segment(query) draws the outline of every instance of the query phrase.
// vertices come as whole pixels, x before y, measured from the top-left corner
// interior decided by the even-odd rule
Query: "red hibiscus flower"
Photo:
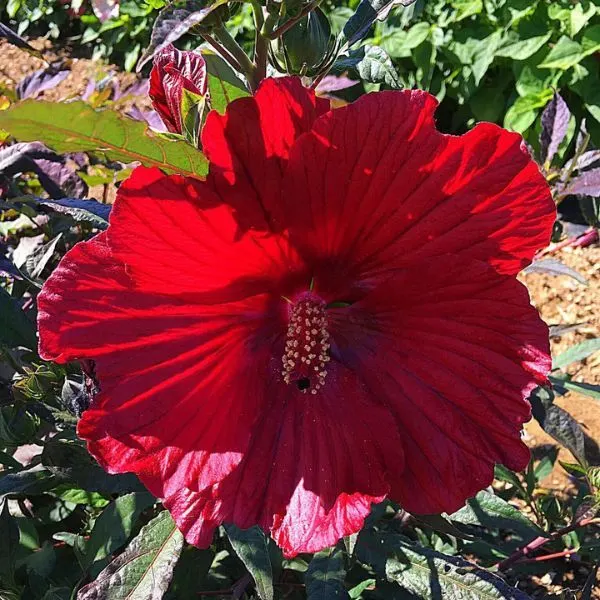
[[[206,66],[203,58],[199,53],[191,51],[180,51],[172,45],[168,46],[156,55],[150,77],[150,89],[149,94],[155,109],[159,114],[169,131],[175,133],[182,133],[182,118],[181,109],[183,92],[186,90],[198,96],[205,96],[207,89]]]
[[[292,77],[264,81],[255,96],[231,102],[225,115],[210,113],[203,132],[203,145],[212,166],[205,182],[139,167],[120,189],[107,231],[69,251],[39,295],[40,355],[59,362],[85,359],[95,361],[99,392],[77,426],[93,455],[110,473],[133,471],[165,504],[190,543],[209,545],[215,526],[228,521],[244,529],[256,524],[270,531],[287,556],[320,549],[361,528],[372,503],[390,497],[415,513],[451,512],[492,481],[495,462],[521,470],[528,462],[528,450],[520,439],[521,426],[530,416],[527,394],[546,378],[550,365],[547,331],[515,275],[548,240],[556,212],[547,186],[518,135],[486,123],[459,137],[440,134],[434,127],[435,98],[421,91],[373,93],[334,111]]]

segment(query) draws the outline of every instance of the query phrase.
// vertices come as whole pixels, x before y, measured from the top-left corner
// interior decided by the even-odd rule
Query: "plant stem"
[[[268,50],[269,40],[262,33],[265,22],[263,8],[257,0],[251,0],[251,3],[254,17],[255,29],[254,63],[256,71],[256,79],[259,84],[266,76],[267,70]]]
[[[592,524],[600,523],[600,518],[586,518],[575,522],[551,534],[547,537],[539,536],[521,548],[517,549],[512,555],[500,562],[497,566],[498,570],[505,570],[513,564],[523,558],[528,557],[533,552],[546,544],[556,540],[566,534],[579,528]]]
[[[222,24],[213,30],[217,39],[221,44],[233,57],[239,64],[241,72],[246,75],[251,90],[255,91],[259,82],[257,79],[257,71],[256,67],[242,48],[236,41]]]
[[[560,552],[553,553],[536,557],[522,559],[519,563],[532,563],[545,561],[563,557],[570,558],[570,556],[577,553],[571,549],[567,549]]]
[[[293,17],[279,27],[270,32],[265,32],[266,37],[272,40],[276,39],[282,35],[290,29],[299,21],[303,18],[309,13],[313,10],[318,7],[322,0],[313,0],[308,4],[294,17]]]
[[[202,34],[203,39],[215,49],[233,68],[239,72],[242,72],[242,68],[236,59],[216,40],[212,36],[208,34]]]

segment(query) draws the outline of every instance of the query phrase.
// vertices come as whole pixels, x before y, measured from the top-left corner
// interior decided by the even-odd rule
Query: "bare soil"
[[[548,325],[566,325],[583,324],[579,329],[551,341],[553,355],[559,354],[571,346],[590,338],[600,337],[600,246],[596,245],[585,248],[565,248],[551,256],[582,274],[587,280],[588,284],[584,285],[567,276],[556,276],[534,273],[522,276],[522,281],[527,285],[533,302]],[[557,399],[556,403],[571,413],[593,439],[600,441],[600,403],[583,395],[570,392],[565,396]],[[575,381],[600,384],[600,352],[579,363],[575,363],[567,369]],[[526,426],[526,441],[532,447],[549,444],[557,446],[556,442],[545,433],[534,420]],[[543,483],[550,488],[563,490],[568,483],[568,476],[562,468],[557,467]],[[574,462],[573,458],[567,450],[560,448],[559,460]]]

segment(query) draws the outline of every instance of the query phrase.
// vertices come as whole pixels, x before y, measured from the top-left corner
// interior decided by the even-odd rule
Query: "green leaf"
[[[457,557],[447,556],[438,552],[397,539],[393,545],[395,555],[387,560],[385,571],[388,581],[396,583],[405,590],[420,598],[426,598],[452,600],[498,600],[502,599],[519,600],[530,600],[526,594],[510,586],[500,578],[474,564]]]
[[[305,574],[305,579],[307,600],[334,600],[347,599],[350,597],[344,585],[346,570],[344,564],[344,560],[343,551],[337,547],[331,547],[315,554],[312,559]]]
[[[97,111],[84,102],[56,103],[26,100],[0,112],[0,126],[20,141],[41,141],[59,152],[102,152],[110,159],[127,163],[138,161],[147,167],[157,167],[171,173],[200,177],[207,173],[207,161],[201,152],[184,142],[167,140],[153,134],[144,123],[131,119],[111,110]]]
[[[200,95],[183,88],[182,93],[180,111],[182,122],[182,134],[186,140],[196,148],[199,144],[200,133],[206,102],[206,95]]]
[[[551,383],[557,388],[562,388],[566,391],[570,391],[587,396],[596,400],[600,400],[600,386],[592,384],[573,381],[566,379],[564,380],[560,379],[560,380],[550,377]]]
[[[376,46],[364,45],[358,49],[350,51],[347,56],[341,56],[335,63],[331,70],[332,74],[348,74],[354,77],[370,83],[376,83],[385,84],[394,89],[402,87],[401,82],[390,58],[382,48]]]
[[[34,350],[37,346],[37,340],[34,323],[29,319],[18,303],[4,288],[0,288],[0,346],[5,345],[12,348],[22,346]]]
[[[469,17],[476,15],[482,12],[483,8],[483,4],[482,0],[452,0],[450,3],[452,7],[456,10],[456,14],[453,20],[457,22]]]
[[[270,557],[267,538],[261,529],[257,526],[244,530],[240,529],[234,525],[230,524],[225,526],[228,537],[236,553],[242,561],[255,581],[256,589],[261,600],[273,600],[274,596],[273,579],[273,570]]]
[[[566,36],[562,36],[546,57],[544,61],[538,66],[541,68],[566,70],[578,63],[585,57],[584,49],[580,44],[572,40]]]
[[[478,86],[495,58],[497,49],[501,42],[502,32],[496,31],[487,37],[479,41],[474,47],[471,59],[472,59],[471,66],[476,85]]]
[[[119,497],[106,508],[96,520],[87,543],[85,553],[86,566],[94,566],[91,570],[91,575],[95,577],[100,569],[93,563],[97,563],[117,550],[126,543],[141,513],[153,504],[155,500],[151,494],[145,492],[127,494]]]
[[[548,89],[538,93],[517,98],[513,104],[505,114],[504,122],[504,126],[508,129],[521,133],[525,132],[534,122],[541,108],[545,106],[554,94],[552,89]]]
[[[356,600],[361,597],[362,593],[368,589],[370,590],[375,588],[376,584],[376,580],[369,578],[361,582],[351,589],[350,589],[348,593],[351,600]]]
[[[160,600],[168,587],[177,561],[183,547],[184,537],[177,528],[168,511],[162,511],[159,515],[142,528],[139,533],[123,552],[104,569],[95,580],[82,588],[77,595],[77,600],[124,600]]]
[[[208,74],[208,86],[211,108],[223,114],[228,104],[238,98],[248,96],[249,92],[243,82],[223,59],[210,51],[205,50],[201,53],[205,60]]]
[[[554,358],[552,366],[553,369],[563,369],[575,362],[583,360],[600,350],[600,338],[593,338],[580,343],[568,349]]]
[[[541,35],[534,36],[526,39],[521,39],[517,32],[511,31],[507,37],[502,42],[496,52],[496,56],[508,58],[512,60],[524,60],[530,57],[546,44],[551,36],[551,32]]]
[[[383,36],[381,42],[381,47],[391,56],[396,58],[407,57],[411,56],[411,51],[425,41],[429,36],[431,29],[431,25],[426,22],[419,22],[406,31],[396,28],[392,28],[389,33]]]
[[[87,505],[97,508],[102,508],[108,505],[110,501],[105,497],[97,492],[91,492],[66,484],[58,486],[53,490],[53,494],[59,497],[63,500],[74,504]]]
[[[523,537],[535,537],[543,534],[542,530],[518,509],[488,490],[482,490],[473,498],[469,499],[463,508],[448,517],[453,521],[467,525],[474,525],[494,529],[505,529],[515,531]]]
[[[2,508],[0,512],[0,580],[6,584],[14,585],[15,558],[19,544],[19,530],[15,520],[8,510],[8,502],[5,500],[0,503]]]
[[[583,49],[583,57],[593,54],[599,50],[600,50],[600,25],[595,25],[590,27],[585,30],[581,39],[581,45]]]
[[[585,476],[587,472],[587,469],[581,465],[577,463],[569,463],[561,461],[558,461],[561,466],[571,475],[578,477]]]

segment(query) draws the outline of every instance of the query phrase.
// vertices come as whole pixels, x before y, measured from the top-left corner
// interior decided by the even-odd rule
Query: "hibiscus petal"
[[[525,468],[530,453],[520,439],[522,424],[530,418],[530,406],[526,399],[536,385],[545,383],[551,365],[547,328],[531,305],[525,287],[511,277],[501,275],[486,264],[459,256],[447,256],[404,270],[353,306],[332,311],[333,356],[358,373],[371,390],[392,412],[401,431],[406,462],[405,472],[394,481],[390,497],[400,501],[407,510],[418,513],[452,512],[462,506],[465,500],[492,482],[495,463],[502,463],[515,470]]]
[[[190,178],[164,175],[160,170],[140,167],[120,187],[110,219],[110,227],[107,232],[109,244],[116,258],[127,265],[127,271],[141,291],[176,295],[182,298],[191,296],[204,298],[204,302],[223,302],[265,292],[280,277],[288,272],[298,260],[283,238],[258,232],[241,232],[231,207],[223,203],[207,183]],[[209,296],[218,290],[218,294]]]
[[[89,450],[110,473],[135,471],[155,495],[169,494],[183,486],[193,489],[202,489],[222,479],[238,464],[249,442],[251,430],[265,396],[268,348],[254,336],[267,329],[268,297],[260,296],[229,304],[208,306],[186,302],[159,292],[141,294],[110,250],[104,233],[89,242],[80,243],[66,255],[46,283],[38,298],[40,342],[40,356],[60,362],[82,359],[94,359],[100,392],[79,422],[78,433],[89,442]]]
[[[461,137],[440,134],[435,128],[433,117],[437,102],[431,95],[420,91],[395,91],[367,95],[350,105],[335,110],[317,119],[311,132],[299,138],[290,153],[279,220],[285,219],[293,233],[294,239],[313,260],[328,260],[343,264],[354,264],[358,277],[368,278],[412,262],[419,262],[448,253],[460,253],[492,264],[501,272],[514,274],[531,261],[535,251],[548,243],[555,217],[555,209],[548,186],[525,148],[519,135],[485,122]]]
[[[303,87],[300,78],[286,77],[264,80],[254,96],[238,99],[228,105],[225,116],[213,111],[209,114],[202,135],[203,149],[210,161],[210,175],[215,187],[237,211],[238,217],[244,228],[256,227],[276,229],[278,225],[270,217],[274,204],[278,204],[281,193],[281,181],[290,148],[299,135],[309,130],[317,117],[329,110],[329,101],[315,97],[314,92]]]
[[[223,522],[232,522],[244,529],[258,523],[265,529],[271,529],[274,538],[288,556],[319,550],[360,529],[374,502],[381,501],[387,494],[392,473],[400,474],[405,466],[397,427],[387,411],[370,400],[365,388],[353,374],[341,367],[328,375],[327,383],[319,395],[303,394],[294,387],[275,380],[271,389],[272,402],[263,412],[243,461],[224,481],[200,493],[181,490],[166,499],[165,503],[189,542],[203,547],[210,543],[214,528]]]

